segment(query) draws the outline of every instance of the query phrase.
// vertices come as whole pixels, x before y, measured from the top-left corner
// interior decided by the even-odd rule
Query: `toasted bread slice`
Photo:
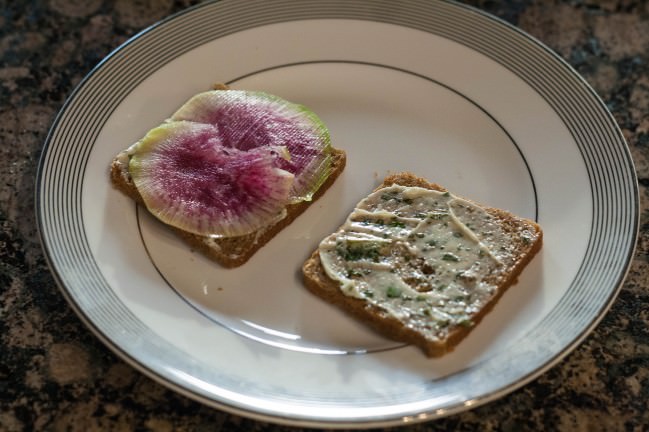
[[[482,319],[493,307],[506,290],[517,281],[517,277],[532,258],[540,250],[542,243],[542,232],[540,226],[533,221],[517,217],[504,210],[480,206],[468,200],[462,200],[480,208],[491,217],[492,223],[498,226],[499,233],[506,235],[506,247],[508,251],[496,265],[497,269],[475,282],[491,285],[476,311],[467,306],[466,319],[461,322],[446,322],[443,331],[439,327],[439,315],[434,311],[429,310],[430,318],[419,316],[416,321],[408,311],[404,315],[392,313],[375,302],[373,293],[364,298],[358,292],[354,295],[346,294],[343,288],[347,279],[334,279],[324,266],[318,249],[307,259],[302,268],[305,286],[313,293],[328,302],[337,306],[379,332],[386,337],[394,340],[416,345],[429,357],[440,356],[452,350]],[[375,192],[395,185],[423,188],[444,193],[448,192],[442,187],[409,173],[401,173],[386,177]],[[338,258],[343,264],[348,260],[358,260],[359,256]],[[397,305],[397,313],[401,304],[415,304],[417,300],[409,299]],[[341,237],[333,237],[335,233],[320,243],[332,238],[339,243]],[[335,257],[336,252],[326,252]],[[377,285],[381,279],[373,279]],[[357,265],[356,262],[342,265]],[[386,297],[394,297],[388,292]],[[397,273],[393,267],[391,273]]]
[[[330,175],[314,194],[311,200],[287,205],[285,217],[267,226],[252,233],[240,236],[221,238],[213,238],[199,235],[168,225],[171,229],[192,247],[223,266],[229,268],[241,266],[246,262],[262,247],[284,228],[290,224],[327,190],[342,172],[346,164],[346,154],[343,150],[332,148],[332,167]],[[133,181],[129,171],[129,159],[128,150],[123,150],[113,159],[110,169],[110,174],[113,185],[136,202],[145,207],[144,201]],[[216,83],[212,86],[212,90],[230,90],[226,84]]]
[[[224,238],[212,238],[187,232],[169,225],[171,229],[193,248],[225,267],[230,268],[241,266],[250,259],[253,255],[279,232],[291,223],[301,214],[328,189],[342,172],[346,163],[346,155],[344,151],[337,149],[333,149],[332,156],[332,172],[326,180],[314,195],[311,201],[304,201],[294,204],[290,204],[286,206],[287,213],[285,217],[273,224],[247,235]],[[111,178],[113,185],[140,205],[144,206],[143,200],[131,178],[128,168],[128,157],[122,153],[114,158],[111,165]]]

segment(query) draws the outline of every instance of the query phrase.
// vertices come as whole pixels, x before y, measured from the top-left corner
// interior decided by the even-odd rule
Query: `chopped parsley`
[[[347,277],[359,277],[363,276],[363,272],[360,271],[356,269],[348,269],[347,272]]]
[[[459,257],[451,253],[446,253],[442,256],[442,260],[447,261],[457,262],[459,261]]]
[[[404,203],[408,205],[412,204],[413,200],[410,198],[399,198],[398,196],[398,192],[386,192],[381,195],[381,200],[386,201],[394,200],[399,203]]]
[[[379,219],[375,220],[368,218],[364,218],[358,221],[360,223],[365,226],[372,225],[384,226],[385,222],[383,219]]]
[[[465,327],[472,327],[474,324],[475,323],[471,320],[467,318],[465,318],[458,322],[458,325]]]
[[[362,243],[358,244],[337,244],[336,251],[339,256],[346,261],[358,261],[364,259],[375,261],[378,261],[380,254],[378,245],[374,243]]]
[[[393,227],[401,228],[405,228],[406,227],[405,223],[401,222],[395,218],[391,220],[388,226]]]
[[[389,298],[399,298],[401,295],[401,290],[398,289],[398,288],[391,285],[387,288],[386,292],[386,296]]]

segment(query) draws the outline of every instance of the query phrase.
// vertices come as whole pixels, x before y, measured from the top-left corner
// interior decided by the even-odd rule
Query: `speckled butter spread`
[[[320,258],[327,275],[339,283],[344,294],[361,299],[382,309],[408,326],[425,334],[428,339],[443,339],[454,326],[473,326],[472,316],[487,304],[494,295],[504,269],[513,258],[512,234],[506,234],[496,218],[474,204],[448,193],[417,187],[394,185],[376,191],[360,202],[339,230],[323,240],[319,246]],[[531,243],[538,234],[526,230],[517,233],[525,243]]]

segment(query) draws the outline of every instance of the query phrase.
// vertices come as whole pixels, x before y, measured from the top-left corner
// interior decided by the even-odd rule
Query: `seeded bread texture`
[[[429,339],[421,332],[407,326],[380,308],[360,299],[345,295],[341,290],[338,282],[328,277],[322,265],[317,248],[302,266],[304,284],[313,294],[338,307],[388,338],[417,346],[429,357],[438,357],[453,350],[459,344],[493,307],[508,288],[517,282],[518,277],[524,268],[540,249],[542,244],[542,231],[538,224],[530,220],[517,217],[504,210],[480,206],[499,221],[502,229],[507,234],[513,234],[522,229],[526,229],[537,234],[536,241],[526,243],[517,236],[511,236],[514,248],[516,252],[511,260],[504,262],[505,268],[497,280],[487,281],[496,283],[497,287],[493,296],[485,306],[470,316],[473,325],[469,327],[458,325],[451,329],[443,339]],[[445,188],[409,173],[401,173],[387,176],[376,190],[393,185],[414,186],[445,192]]]

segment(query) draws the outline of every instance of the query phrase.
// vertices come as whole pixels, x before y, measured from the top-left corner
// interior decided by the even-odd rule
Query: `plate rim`
[[[357,427],[397,425],[406,423],[406,418],[394,417],[362,421],[338,422],[328,419],[298,418],[290,416],[282,417],[275,414],[262,413],[228,404],[221,400],[210,399],[181,386],[156,372],[134,358],[100,330],[93,321],[77,303],[67,288],[54,260],[54,256],[49,246],[41,209],[45,162],[61,120],[82,90],[92,82],[93,77],[108,63],[118,56],[127,47],[149,34],[181,17],[206,7],[218,7],[218,1],[198,4],[175,13],[137,33],[115,49],[101,61],[79,82],[58,112],[48,133],[39,159],[37,173],[35,181],[36,187],[34,203],[37,217],[37,229],[47,264],[60,290],[72,308],[88,328],[112,351],[120,358],[145,375],[183,395],[211,406],[239,415],[260,420],[296,426]],[[616,133],[624,144],[627,167],[633,175],[634,180],[632,184],[634,201],[632,244],[626,252],[622,271],[617,277],[615,285],[594,319],[581,332],[579,336],[540,368],[530,371],[525,377],[499,390],[474,401],[471,408],[493,401],[523,386],[544,373],[579,346],[583,341],[601,321],[611,307],[621,289],[631,267],[639,236],[640,219],[639,190],[637,175],[628,145],[614,119],[599,96],[581,75],[575,71],[569,63],[544,44],[528,34],[502,19],[471,6],[450,1],[444,3],[478,14],[482,19],[499,23],[533,43],[535,47],[544,49],[554,60],[559,62],[570,74],[571,78],[581,80],[583,90],[590,92],[590,96],[599,103],[601,109],[613,124]],[[432,414],[420,419],[409,419],[424,421],[457,413],[468,409],[458,404],[454,409],[446,409],[439,415]]]

